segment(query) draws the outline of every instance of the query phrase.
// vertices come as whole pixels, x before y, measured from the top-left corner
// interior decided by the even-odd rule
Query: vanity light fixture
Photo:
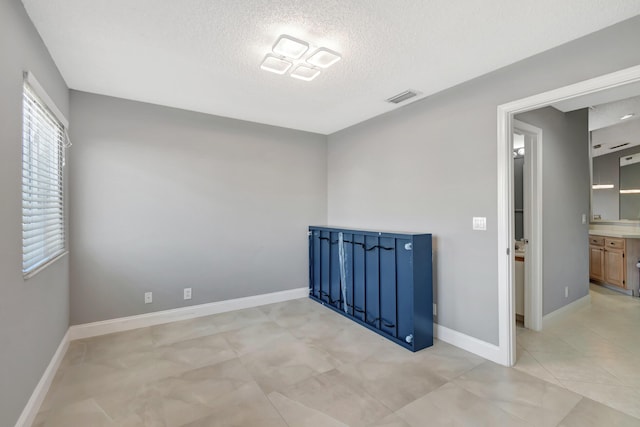
[[[592,184],[592,189],[596,190],[599,189],[610,189],[614,188],[614,185],[612,184],[594,184],[593,186]]]
[[[342,57],[336,52],[326,48],[319,48],[306,60],[310,64],[324,69],[329,67],[339,61]]]
[[[628,113],[630,114],[626,114],[621,117],[620,116],[620,120],[625,120],[635,116],[635,114],[633,113]]]
[[[291,71],[291,77],[301,80],[306,81],[310,81],[317,77],[320,73],[320,70],[316,68],[301,64]]]
[[[640,189],[627,189],[625,190],[620,190],[619,193],[622,194],[638,194],[640,193]]]
[[[293,64],[289,61],[275,56],[267,53],[261,65],[261,69],[275,73],[281,75],[286,73],[290,69]]]
[[[309,44],[304,41],[288,35],[281,35],[278,39],[274,45],[272,49],[275,54],[293,59],[298,59],[302,57],[309,48]]]

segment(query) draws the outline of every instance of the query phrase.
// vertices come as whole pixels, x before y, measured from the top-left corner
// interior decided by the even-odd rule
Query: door
[[[604,263],[605,265],[604,270],[605,276],[604,280],[606,283],[624,288],[625,287],[624,280],[624,254],[623,250],[607,249],[604,252]]]
[[[604,257],[603,255],[604,251],[602,247],[594,246],[590,246],[590,278],[594,280],[601,281],[605,281],[604,274]]]

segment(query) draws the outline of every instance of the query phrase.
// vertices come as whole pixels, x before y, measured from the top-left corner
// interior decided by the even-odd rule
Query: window
[[[22,240],[23,258],[22,269],[24,277],[30,277],[65,253],[64,185],[63,180],[64,152],[66,141],[65,126],[54,112],[58,110],[52,103],[46,104],[43,99],[49,99],[31,75],[27,72],[23,89],[22,191]]]

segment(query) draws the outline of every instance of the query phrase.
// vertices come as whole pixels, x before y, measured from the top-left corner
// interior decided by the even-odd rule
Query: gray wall
[[[2,200],[0,211],[0,341],[0,426],[13,426],[45,370],[68,327],[68,257],[63,258],[26,282],[22,277],[21,204],[22,104],[23,70],[31,70],[64,115],[68,113],[68,90],[19,0],[1,0],[0,5],[0,93],[0,193]]]
[[[433,232],[435,237],[436,261],[435,283],[438,307],[438,322],[444,326],[494,344],[498,343],[497,237],[496,226],[497,204],[497,144],[496,107],[501,104],[631,66],[640,64],[640,52],[636,42],[640,37],[640,16],[504,68],[329,136],[329,222],[333,225]],[[487,232],[472,231],[472,216],[487,216]]]
[[[73,225],[71,236],[71,323],[76,324],[308,286],[307,226],[326,223],[326,136],[267,126],[80,92],[71,91],[71,112],[73,149],[70,161],[70,219]],[[153,291],[154,303],[144,305],[144,291]],[[193,300],[183,301],[184,287],[192,287]]]
[[[516,115],[517,119],[542,129],[543,205],[543,314],[547,314],[588,294],[589,282],[588,224],[582,224],[582,214],[588,217],[589,207],[590,170],[589,158],[588,110],[584,109],[565,114],[551,107]],[[568,287],[568,297],[565,299],[565,287]]]

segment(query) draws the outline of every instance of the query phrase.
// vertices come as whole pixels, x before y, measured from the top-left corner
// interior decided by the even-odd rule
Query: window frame
[[[68,254],[67,224],[66,211],[66,183],[64,171],[65,151],[70,145],[67,134],[69,124],[67,120],[31,72],[25,72],[22,89],[22,93],[21,180],[21,188],[22,260],[21,271],[25,280],[34,276]],[[27,264],[27,260],[33,260],[35,257],[27,257],[35,253],[26,250],[27,246],[25,240],[36,236],[25,237],[25,233],[33,230],[27,230],[28,220],[26,213],[29,208],[28,203],[33,201],[35,190],[27,184],[29,177],[34,175],[34,161],[41,161],[45,159],[47,171],[38,181],[49,180],[49,187],[45,191],[44,199],[45,203],[59,204],[54,213],[60,220],[57,224],[53,224],[55,228],[45,231],[45,223],[35,229],[42,230],[41,248],[43,253],[41,257],[35,256],[36,262]],[[45,154],[33,155],[34,141],[32,127],[34,123],[38,125],[45,125],[47,130],[53,130],[53,135],[49,136],[46,141],[49,152]],[[54,249],[47,254],[47,241],[50,237],[44,238],[51,234],[55,243],[48,249]],[[28,111],[27,99],[32,100],[37,105],[36,110]],[[54,195],[57,188],[60,193],[58,197]],[[29,244],[39,243],[37,239]],[[51,159],[46,159],[47,155],[51,155]],[[58,248],[60,240],[63,245]]]

